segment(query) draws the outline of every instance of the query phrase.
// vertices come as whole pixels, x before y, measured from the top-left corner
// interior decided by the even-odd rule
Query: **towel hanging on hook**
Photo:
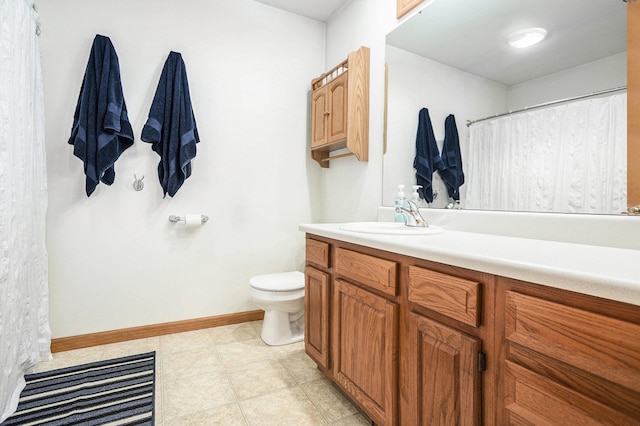
[[[152,143],[152,149],[161,156],[158,166],[158,175],[165,198],[167,193],[172,197],[176,194],[186,179],[190,177],[192,169],[191,162],[196,156],[196,145],[199,141],[199,137],[191,103],[185,65],[180,53],[171,51],[165,62],[160,79],[141,138],[145,142]]]

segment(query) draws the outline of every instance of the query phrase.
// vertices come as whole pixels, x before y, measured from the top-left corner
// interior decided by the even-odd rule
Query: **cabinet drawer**
[[[510,419],[504,424],[535,424],[596,426],[604,424],[613,425],[632,425],[637,424],[637,417],[631,417],[626,414],[561,385],[545,377],[518,365],[507,361],[505,367],[505,410]]]
[[[341,248],[336,249],[335,272],[390,295],[396,295],[397,281],[397,266],[395,262]]]
[[[626,322],[599,314],[507,290],[506,298],[505,337],[507,341],[520,345],[552,358],[559,360],[596,376],[639,392],[640,386],[640,325]]]
[[[418,267],[412,266],[409,269],[409,276],[408,297],[409,301],[477,328],[480,323],[480,283]]]
[[[329,254],[330,248],[328,243],[323,242],[307,238],[306,241],[306,261],[311,262],[323,267],[329,267]]]

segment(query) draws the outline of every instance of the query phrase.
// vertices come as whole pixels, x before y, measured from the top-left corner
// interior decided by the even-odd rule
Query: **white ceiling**
[[[506,85],[515,84],[626,51],[626,3],[622,0],[438,0],[387,35],[387,43],[403,49]],[[350,0],[255,0],[262,3],[323,22]],[[520,50],[512,48],[506,42],[508,34],[524,27],[542,27],[548,30],[547,38],[543,43],[528,49]]]
[[[439,0],[434,3],[396,29],[387,36],[387,43],[434,60],[507,85],[515,84],[626,51],[626,3],[622,0]],[[509,46],[506,39],[509,34],[525,27],[542,27],[548,30],[547,38],[540,44],[527,49],[516,49]]]
[[[325,23],[333,13],[349,0],[256,0],[256,1],[303,16],[311,18]]]

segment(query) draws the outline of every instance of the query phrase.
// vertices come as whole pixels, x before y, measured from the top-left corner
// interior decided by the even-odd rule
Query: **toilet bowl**
[[[267,274],[255,276],[250,279],[249,296],[254,304],[265,311],[261,335],[262,340],[269,345],[283,345],[300,341],[304,339],[304,298],[305,290],[304,273],[297,271],[281,273]]]

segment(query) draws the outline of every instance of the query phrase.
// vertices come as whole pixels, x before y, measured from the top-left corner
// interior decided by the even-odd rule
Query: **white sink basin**
[[[443,228],[431,225],[427,227],[413,227],[407,226],[402,223],[392,222],[352,222],[343,224],[340,227],[341,230],[364,233],[395,235],[425,235],[438,234],[444,232]]]

